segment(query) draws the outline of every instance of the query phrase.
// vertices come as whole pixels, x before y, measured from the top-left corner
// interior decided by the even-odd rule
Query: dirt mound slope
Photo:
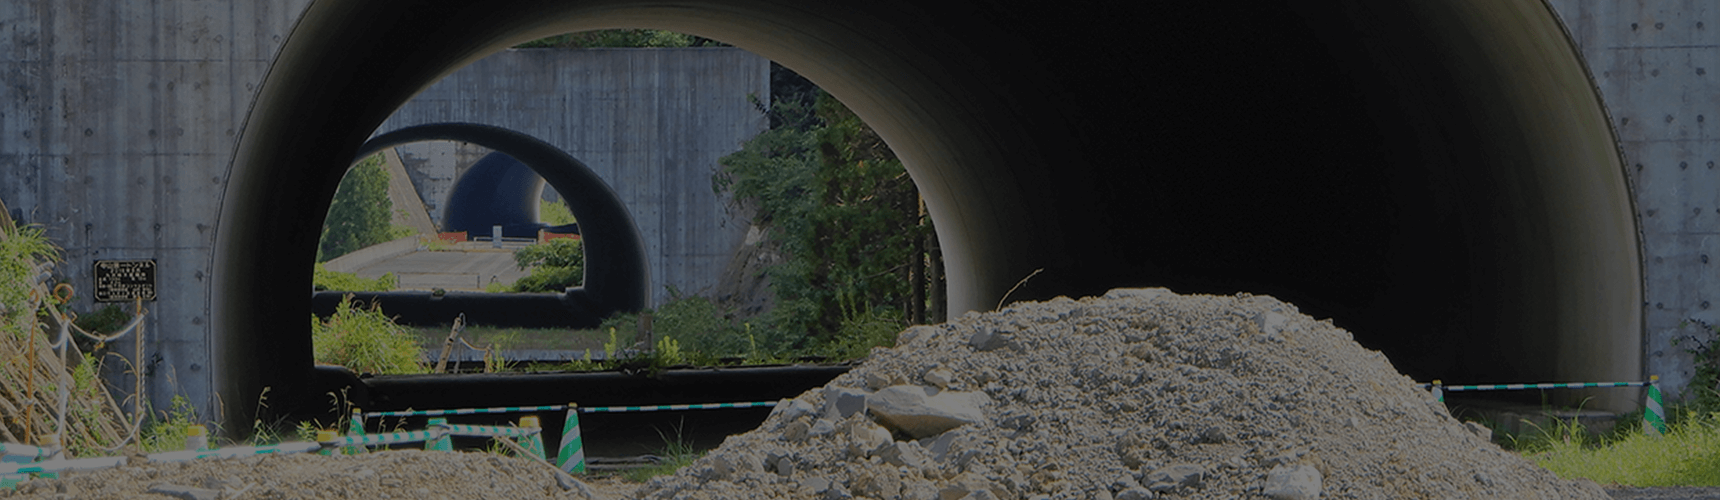
[[[1294,307],[1267,296],[1182,296],[1160,289],[1115,290],[1100,298],[1016,304],[998,313],[974,314],[942,325],[911,328],[900,335],[896,348],[875,350],[870,360],[825,387],[783,402],[759,429],[729,438],[720,448],[674,475],[654,479],[637,492],[640,498],[881,498],[932,499],[1352,498],[1525,499],[1608,498],[1593,482],[1564,480],[1496,446],[1447,414],[1441,405],[1394,369],[1383,355],[1357,345],[1348,332],[1299,313]]]
[[[549,468],[519,458],[488,453],[459,453],[404,450],[386,451],[351,456],[267,455],[241,459],[195,461],[184,463],[149,463],[135,460],[136,465],[97,471],[68,473],[64,479],[34,479],[20,485],[15,495],[24,498],[86,499],[114,499],[233,498],[267,500],[310,499],[471,499],[490,498],[513,499],[583,499],[579,493],[561,489]]]

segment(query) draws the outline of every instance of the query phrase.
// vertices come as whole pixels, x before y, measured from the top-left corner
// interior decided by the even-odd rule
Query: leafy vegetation
[[[515,251],[516,266],[521,270],[531,270],[530,274],[515,281],[509,291],[520,292],[560,292],[569,287],[575,287],[583,284],[584,270],[584,256],[580,241],[571,239],[555,239],[547,242],[528,246]]]
[[[660,437],[665,443],[656,456],[662,457],[662,461],[652,466],[626,470],[623,477],[629,481],[639,483],[647,481],[654,477],[671,474],[688,465],[707,453],[699,449],[693,444],[683,439],[678,428],[675,437],[671,438],[659,431]]]
[[[320,363],[340,365],[361,373],[384,374],[407,374],[424,373],[425,369],[421,362],[421,351],[416,339],[382,312],[379,304],[367,308],[353,302],[349,294],[341,300],[334,314],[326,320],[320,320],[314,315],[310,316],[315,360]]]
[[[513,48],[556,48],[573,49],[596,48],[673,48],[727,46],[725,44],[701,37],[668,31],[645,29],[611,29],[569,33],[536,40],[517,45]]]
[[[386,273],[382,276],[374,280],[361,278],[353,273],[340,272],[327,270],[323,264],[319,263],[313,265],[313,288],[318,291],[353,291],[382,292],[394,290],[398,285],[398,278],[392,273]]]
[[[577,220],[567,206],[564,200],[560,200],[553,202],[540,200],[539,220],[544,223],[555,226],[577,223]]]
[[[1680,339],[1674,343],[1694,356],[1696,368],[1681,400],[1667,405],[1668,431],[1664,436],[1652,436],[1643,432],[1640,412],[1619,417],[1619,424],[1609,433],[1597,436],[1575,420],[1559,421],[1516,435],[1506,434],[1500,439],[1502,445],[1512,448],[1562,477],[1591,479],[1599,483],[1635,486],[1720,486],[1720,389],[1720,354],[1713,347],[1719,337],[1714,325],[1697,322],[1705,333]]]
[[[16,338],[24,333],[24,325],[35,323],[29,319],[37,313],[31,305],[30,292],[40,270],[37,263],[50,263],[58,261],[58,249],[47,239],[39,226],[13,227],[8,219],[0,229],[0,329]]]
[[[174,396],[171,401],[171,407],[146,425],[139,434],[140,444],[145,451],[150,453],[183,450],[191,426],[201,424],[202,420],[198,416],[195,409],[185,396]]]
[[[385,242],[412,234],[411,229],[393,226],[392,222],[393,206],[387,194],[389,175],[383,167],[383,156],[379,153],[362,160],[350,169],[340,182],[326,217],[318,247],[317,262],[324,262],[361,248]]]
[[[1720,414],[1684,412],[1678,423],[1672,425],[1665,436],[1657,437],[1638,432],[1621,432],[1610,438],[1591,437],[1577,422],[1564,422],[1556,425],[1546,433],[1568,438],[1536,439],[1526,454],[1539,465],[1565,478],[1587,478],[1599,483],[1638,486],[1720,486]],[[1626,426],[1639,432],[1640,426]]]
[[[855,353],[862,344],[889,345],[879,331],[895,332],[911,321],[924,321],[927,257],[922,245],[932,229],[921,211],[917,190],[902,165],[877,134],[837,100],[820,90],[812,99],[779,99],[770,110],[774,126],[719,162],[724,167],[713,179],[714,190],[729,192],[757,208],[756,222],[770,230],[771,240],[787,257],[786,261],[767,270],[777,300],[759,335],[770,349]]]

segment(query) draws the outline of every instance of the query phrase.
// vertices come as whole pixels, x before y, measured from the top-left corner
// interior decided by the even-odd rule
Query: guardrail
[[[1651,375],[1647,381],[1613,382],[1530,383],[1474,385],[1445,385],[1438,378],[1429,383],[1416,384],[1418,388],[1429,389],[1439,402],[1445,402],[1444,392],[1520,390],[1529,390],[1601,388],[1646,387],[1644,402],[1643,428],[1645,433],[1657,436],[1667,433],[1662,392],[1658,389],[1658,375]]]

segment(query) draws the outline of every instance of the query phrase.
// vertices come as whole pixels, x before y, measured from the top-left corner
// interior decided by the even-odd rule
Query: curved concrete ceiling
[[[309,276],[290,262],[310,262],[321,214],[352,152],[394,108],[444,74],[516,42],[568,31],[622,27],[661,28],[715,38],[764,55],[808,77],[848,105],[892,146],[922,189],[946,253],[951,311],[991,308],[1011,285],[1036,269],[1046,269],[1009,299],[1088,295],[1116,286],[1168,286],[1180,292],[1270,292],[1349,329],[1413,376],[1488,382],[1563,379],[1633,379],[1641,373],[1640,278],[1636,225],[1615,142],[1599,99],[1555,15],[1539,0],[1268,2],[1186,2],[1133,7],[1078,1],[1013,8],[975,1],[923,5],[906,1],[679,0],[675,1],[425,0],[406,8],[369,2],[319,0],[312,4],[272,67],[243,131],[223,207],[216,260],[217,379],[226,401],[252,401],[264,385],[273,396],[310,391],[296,375],[310,366],[310,344],[301,325]],[[229,418],[242,424],[250,417],[228,407]]]

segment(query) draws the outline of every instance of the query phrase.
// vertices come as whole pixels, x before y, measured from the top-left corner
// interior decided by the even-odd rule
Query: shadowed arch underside
[[[1043,267],[1012,299],[1086,295],[1121,286],[1167,286],[1180,292],[1271,293],[1349,329],[1412,376],[1476,382],[1633,379],[1641,375],[1641,281],[1635,220],[1617,148],[1600,100],[1554,13],[1540,0],[1270,2],[1119,5],[1108,2],[1068,2],[1007,8],[991,2],[805,2],[762,0],[669,1],[427,0],[406,8],[369,2],[314,1],[275,61],[244,127],[224,201],[216,260],[217,380],[224,401],[253,401],[263,386],[276,395],[313,393],[299,375],[311,365],[309,338],[302,332],[309,273],[281,262],[309,262],[325,207],[344,167],[370,132],[411,95],[461,66],[521,41],[569,31],[619,27],[669,29],[724,41],[766,56],[808,77],[848,105],[892,146],[922,190],[946,254],[950,310],[988,309],[1019,279]],[[227,417],[240,430],[251,417],[229,405]],[[1616,392],[1595,404],[1629,407]]]

